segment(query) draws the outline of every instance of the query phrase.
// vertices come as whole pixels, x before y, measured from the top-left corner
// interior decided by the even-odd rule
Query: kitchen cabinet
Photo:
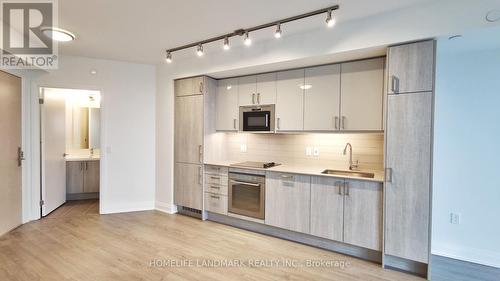
[[[195,209],[201,210],[203,206],[203,189],[202,185],[203,179],[203,172],[202,165],[197,164],[181,163],[175,163],[174,168],[174,204]]]
[[[317,236],[350,244],[374,250],[381,251],[382,237],[382,184],[375,182],[325,177],[315,177],[311,177],[311,230],[310,234]]]
[[[89,193],[95,193],[99,192],[100,188],[100,161],[67,161],[66,164],[66,190],[68,194]]]
[[[311,178],[310,176],[270,172],[266,174],[266,190],[265,213],[265,223],[272,226],[303,233],[309,233],[310,215],[310,204]]]
[[[258,75],[246,76],[238,78],[238,96],[239,106],[274,104],[276,103],[276,73],[267,73]]]
[[[333,131],[339,129],[340,107],[340,64],[330,65],[308,68],[305,69],[304,96],[304,130],[309,131]]]
[[[204,88],[204,84],[203,77],[196,77],[192,78],[188,78],[176,80],[174,83],[175,93],[176,96],[183,96],[196,95],[203,94]]]
[[[239,118],[238,95],[238,79],[236,78],[234,79],[229,79],[219,80],[217,84],[216,99],[216,130],[221,131],[237,131],[239,124],[238,120]]]
[[[386,195],[385,200],[386,204],[385,245],[385,253],[390,255],[424,263],[428,262],[430,206],[431,149],[432,133],[432,92],[410,94],[388,95],[388,105],[386,135]]]
[[[175,97],[175,146],[174,153],[175,161],[179,162],[197,164],[203,163],[203,123],[204,125],[203,95],[193,95],[189,96]]]
[[[344,219],[343,215],[344,205],[344,196],[342,192],[344,181],[338,178],[324,177],[318,177],[316,176],[311,178],[311,219],[310,217],[311,229],[310,234],[324,238],[343,242],[343,227]]]
[[[350,244],[378,251],[382,250],[382,204],[383,200],[382,187],[380,183],[356,180],[350,180],[346,179],[344,183],[344,242]]]
[[[375,59],[363,60],[341,64],[341,106],[340,129],[350,131],[379,131],[383,130],[383,109],[384,79],[384,70],[385,58],[377,58]]]
[[[277,73],[276,117],[276,131],[298,131],[303,130],[304,126],[303,120],[304,114],[303,115],[304,105],[304,92],[303,88],[304,82],[304,70],[295,70],[280,72]]]
[[[434,85],[434,60],[435,40],[429,40],[420,42],[390,47],[388,50],[388,90],[390,94],[418,92],[428,92],[433,91]]]

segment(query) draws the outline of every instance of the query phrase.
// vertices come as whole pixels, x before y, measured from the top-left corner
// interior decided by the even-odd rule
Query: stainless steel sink
[[[363,178],[374,178],[374,173],[362,172],[357,171],[353,171],[335,170],[327,169],[322,172],[322,174],[325,174],[341,176],[360,177]]]

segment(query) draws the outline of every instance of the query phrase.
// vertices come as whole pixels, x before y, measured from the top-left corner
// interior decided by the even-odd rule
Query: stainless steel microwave
[[[275,127],[275,105],[260,105],[256,106],[240,106],[240,130],[245,132],[249,132],[274,133]]]

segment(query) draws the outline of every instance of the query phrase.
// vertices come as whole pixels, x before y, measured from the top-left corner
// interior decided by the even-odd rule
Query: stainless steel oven
[[[240,106],[240,130],[250,132],[274,132],[275,114],[275,105],[261,105],[257,106]]]
[[[229,177],[228,204],[228,212],[234,214],[241,215],[253,218],[264,220],[265,216],[265,176],[261,175],[253,175],[230,172]]]

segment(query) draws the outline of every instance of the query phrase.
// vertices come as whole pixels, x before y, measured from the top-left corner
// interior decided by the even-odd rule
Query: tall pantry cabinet
[[[200,77],[188,78],[176,80],[174,84],[175,88],[174,139],[174,205],[185,207],[201,211],[203,208],[203,162],[206,155],[206,148],[207,136],[212,129],[215,130],[211,124],[212,118],[207,118],[206,114],[211,110],[206,110],[206,107],[215,106],[215,80],[205,76]]]
[[[422,274],[426,273],[429,256],[430,234],[430,213],[431,191],[433,102],[434,89],[435,41],[426,41],[390,47],[388,51],[388,87],[386,127],[385,133],[386,149],[385,213],[384,262],[386,266],[398,267],[402,269],[411,271],[415,270]]]

